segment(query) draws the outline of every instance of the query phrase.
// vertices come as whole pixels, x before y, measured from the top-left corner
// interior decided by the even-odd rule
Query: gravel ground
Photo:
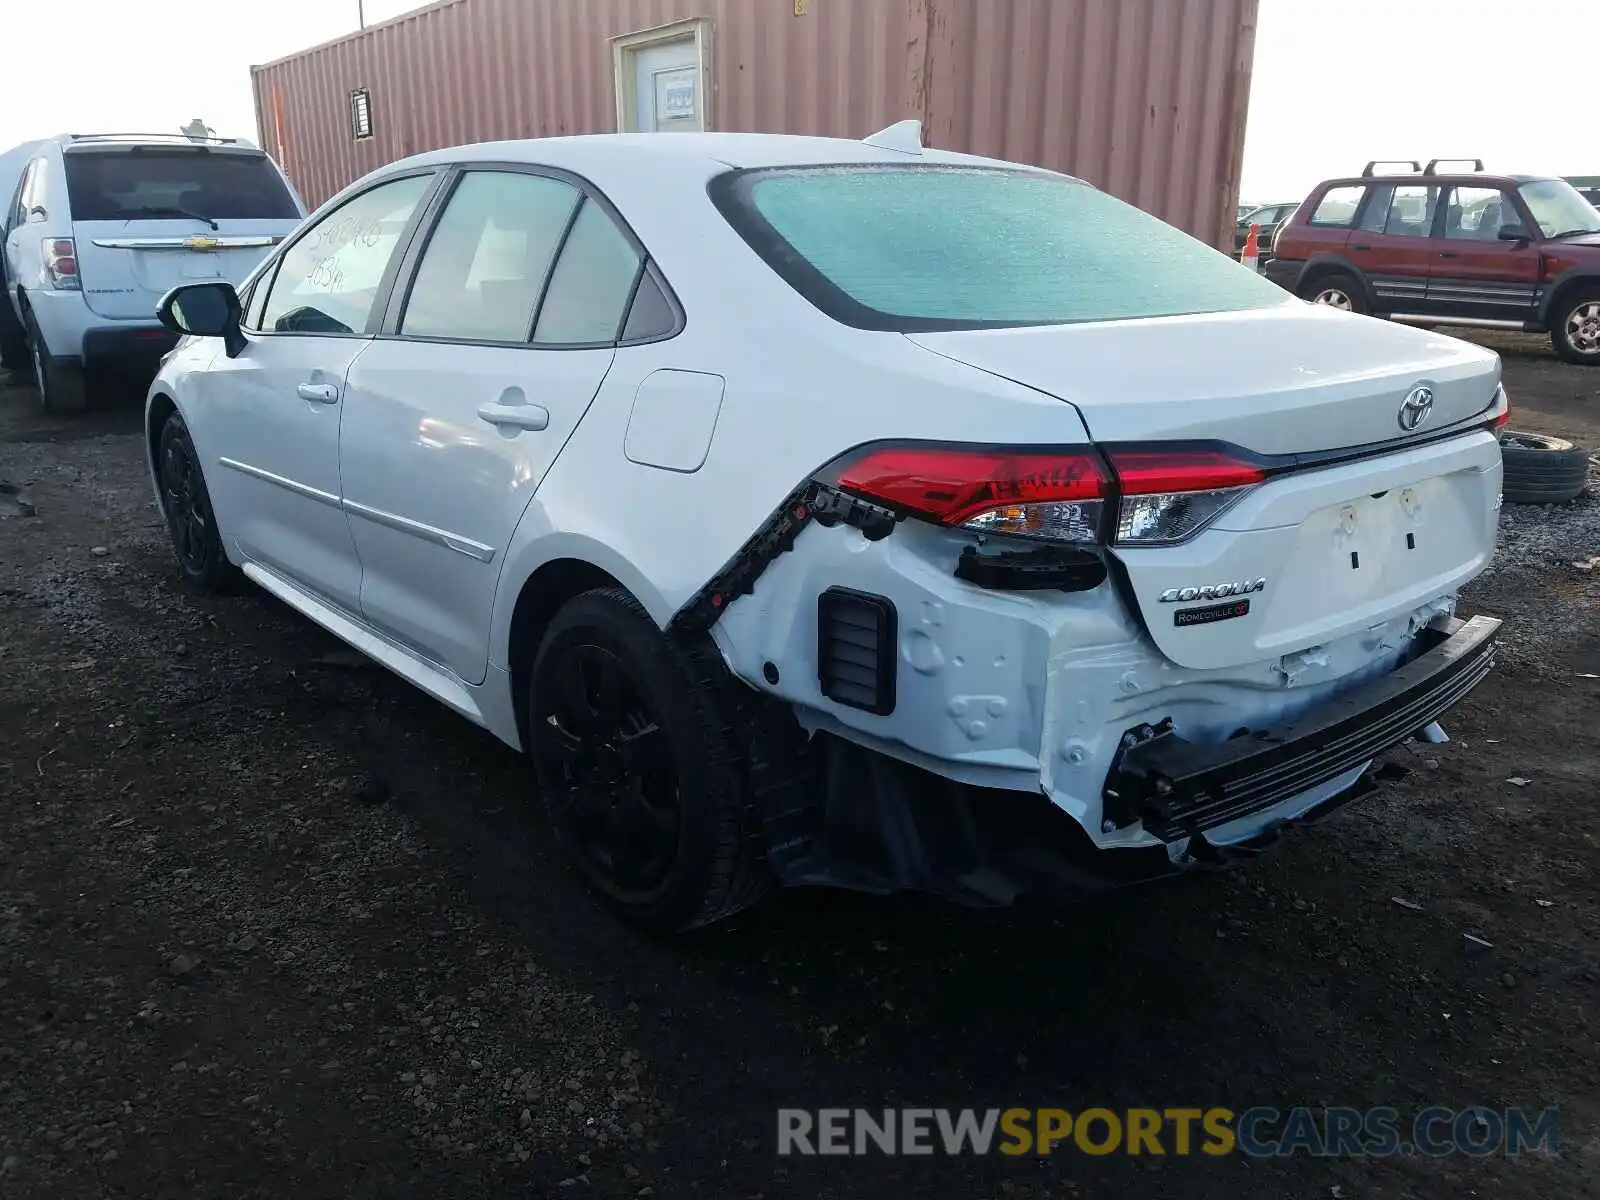
[[[22,495],[0,492],[0,1196],[727,1197],[1562,1197],[1600,1194],[1600,894],[1594,870],[1600,827],[1600,573],[1571,565],[1600,551],[1600,504],[1504,511],[1505,552],[1462,607],[1507,618],[1505,665],[1451,720],[1452,743],[1396,752],[1412,775],[1245,870],[1074,907],[983,913],[826,893],[788,893],[733,924],[663,944],[636,939],[596,912],[552,855],[518,757],[261,594],[199,597],[176,579],[142,471],[135,397],[115,393],[91,416],[61,423],[34,416],[26,389],[0,390],[0,476]],[[1563,1152],[1555,1158],[1149,1161],[1059,1155],[1038,1161],[776,1160],[772,1110],[781,1105],[1388,1104],[1408,1113],[1432,1103],[1559,1106]],[[1600,381],[1519,340],[1499,340],[1519,426],[1600,443]],[[1492,944],[1467,954],[1465,933]]]

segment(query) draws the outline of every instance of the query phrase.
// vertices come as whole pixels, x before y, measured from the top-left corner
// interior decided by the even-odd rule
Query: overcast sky
[[[1243,184],[1245,201],[1297,200],[1322,177],[1356,171],[1372,156],[1481,155],[1492,169],[1600,175],[1600,138],[1594,119],[1600,26],[1600,0],[1261,0]],[[62,131],[174,129],[197,115],[224,135],[256,136],[248,68],[355,29],[358,0],[209,0],[145,0],[117,5],[103,0],[0,1],[6,101],[0,104],[0,152],[24,140]],[[418,6],[411,0],[365,0],[369,24]]]

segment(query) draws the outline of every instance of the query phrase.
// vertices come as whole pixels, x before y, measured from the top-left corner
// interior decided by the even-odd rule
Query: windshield
[[[301,214],[275,168],[265,154],[213,151],[208,148],[144,148],[71,152],[63,157],[72,217],[77,221],[148,219],[298,219]]]
[[[1545,180],[1521,185],[1519,191],[1544,236],[1549,237],[1571,233],[1600,232],[1600,211],[1591,204],[1570,184],[1563,180]]]
[[[713,180],[712,197],[727,219],[782,277],[828,315],[860,328],[902,331],[1068,323],[1264,308],[1286,302],[1286,293],[1260,276],[1180,231],[1088,185],[1042,172],[950,166],[851,166],[739,171]]]

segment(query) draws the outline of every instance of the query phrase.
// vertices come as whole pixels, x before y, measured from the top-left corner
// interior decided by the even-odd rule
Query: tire
[[[759,900],[771,886],[751,802],[748,770],[737,731],[729,675],[709,641],[686,646],[662,633],[633,597],[618,587],[585,592],[561,608],[546,630],[528,678],[529,749],[554,834],[590,890],[626,922],[656,933],[682,931],[725,918]]]
[[[0,368],[21,372],[28,369],[30,361],[26,333],[13,308],[10,296],[0,294]]]
[[[1356,278],[1346,273],[1332,273],[1317,276],[1301,286],[1299,295],[1310,303],[1320,304],[1364,315],[1370,311],[1362,286]]]
[[[1600,288],[1591,288],[1566,295],[1551,311],[1550,332],[1553,349],[1565,361],[1579,365],[1600,366]]]
[[[32,365],[35,385],[44,411],[55,416],[82,412],[87,405],[87,394],[82,375],[62,368],[50,355],[46,344],[32,312],[24,313],[27,347]]]
[[[1527,504],[1563,503],[1571,500],[1585,489],[1589,471],[1589,456],[1587,451],[1564,439],[1528,432],[1506,430],[1500,436],[1504,472],[1503,497],[1507,502]]]
[[[182,417],[176,411],[166,418],[158,434],[157,467],[161,504],[180,569],[191,584],[206,591],[231,591],[241,576],[227,558],[203,476],[199,458]]]

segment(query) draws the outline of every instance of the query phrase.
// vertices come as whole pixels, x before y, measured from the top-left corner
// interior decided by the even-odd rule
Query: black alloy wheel
[[[540,706],[535,715],[534,736],[537,750],[555,787],[548,800],[558,834],[576,857],[585,876],[608,897],[627,905],[647,904],[658,897],[676,859],[681,827],[679,773],[673,750],[659,718],[620,658],[605,646],[573,644],[547,663],[539,681]]]
[[[731,675],[710,641],[685,640],[664,633],[631,595],[617,586],[588,591],[568,601],[548,624],[526,680],[527,744],[555,837],[591,889],[621,918],[653,932],[676,932],[722,919],[757,901],[772,885],[755,827],[748,768]]]
[[[158,444],[158,473],[162,503],[176,557],[185,576],[198,586],[219,591],[233,580],[236,571],[227,560],[197,454],[182,418],[175,413],[163,424]]]

